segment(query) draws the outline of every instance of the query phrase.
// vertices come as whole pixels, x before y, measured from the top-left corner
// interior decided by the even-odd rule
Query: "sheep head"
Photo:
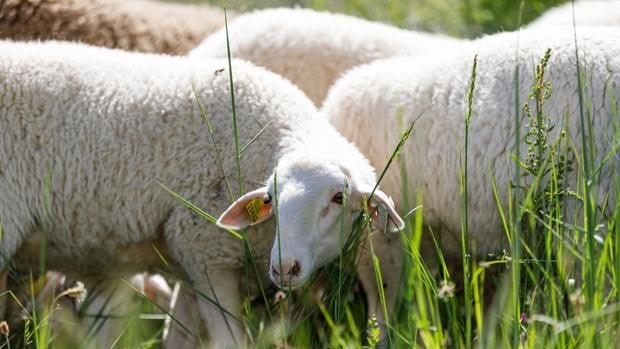
[[[280,287],[294,288],[302,285],[318,267],[336,258],[342,250],[344,244],[351,233],[353,220],[367,207],[371,219],[380,222],[386,230],[393,232],[404,228],[404,222],[396,212],[392,200],[380,190],[376,190],[371,194],[375,184],[362,179],[370,176],[357,176],[355,171],[345,166],[341,162],[300,157],[290,161],[281,161],[265,186],[245,194],[232,204],[219,218],[217,224],[222,227],[240,229],[262,222],[275,214],[277,221],[277,232],[271,253],[270,266],[270,279]]]

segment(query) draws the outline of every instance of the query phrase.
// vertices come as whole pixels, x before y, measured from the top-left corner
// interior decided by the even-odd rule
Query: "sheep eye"
[[[343,201],[343,194],[342,192],[338,192],[332,197],[331,202],[341,205],[342,205]]]
[[[266,205],[270,205],[272,202],[272,198],[270,193],[268,193],[267,196],[268,197],[264,199],[263,203]]]

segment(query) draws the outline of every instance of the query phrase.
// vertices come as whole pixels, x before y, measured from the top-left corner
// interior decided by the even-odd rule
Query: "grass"
[[[342,252],[337,261],[321,269],[300,292],[282,292],[261,283],[261,278],[244,232],[227,231],[245,244],[247,279],[257,279],[260,296],[256,297],[248,290],[244,302],[244,320],[252,347],[376,348],[383,339],[390,347],[469,348],[591,348],[616,347],[620,339],[620,202],[604,214],[596,194],[602,165],[616,168],[614,182],[615,197],[620,193],[620,181],[617,151],[620,146],[619,108],[613,108],[615,133],[609,154],[597,154],[591,129],[592,120],[583,93],[588,88],[582,84],[587,73],[578,68],[580,114],[562,117],[579,117],[582,131],[580,152],[575,151],[564,131],[553,133],[554,128],[561,129],[565,126],[551,124],[552,117],[544,113],[544,106],[552,94],[552,87],[544,78],[551,51],[547,51],[532,73],[515,71],[515,85],[520,74],[531,74],[535,77],[530,94],[524,102],[515,94],[515,113],[527,120],[523,137],[516,132],[517,144],[526,144],[524,155],[516,146],[513,156],[515,172],[511,188],[497,188],[490,175],[488,182],[496,196],[504,232],[510,242],[510,250],[479,261],[469,241],[468,167],[477,165],[468,163],[468,140],[475,96],[476,59],[472,66],[461,155],[462,224],[461,281],[435,239],[432,228],[425,225],[422,197],[416,196],[414,205],[404,202],[407,225],[401,235],[404,264],[396,305],[393,310],[388,309],[383,287],[379,287],[382,312],[388,315],[381,325],[365,312],[366,302],[354,275],[369,218],[366,211],[355,222],[351,230],[342,222]],[[67,291],[37,300],[46,273],[41,272],[39,280],[32,277],[20,288],[29,295],[26,303],[18,303],[12,292],[3,295],[26,316],[20,327],[5,329],[0,322],[0,348],[46,348],[95,347],[92,338],[101,328],[97,325],[86,326],[79,324],[79,318],[107,319],[109,315],[67,311],[66,299],[74,293]],[[124,317],[116,338],[109,343],[112,348],[159,348],[164,316],[144,316],[162,313],[162,308],[140,296],[137,308]],[[405,131],[381,174],[379,180],[401,151],[415,123]],[[437,261],[421,258],[423,239],[430,239],[437,253]],[[213,224],[215,218],[182,198],[161,183],[165,190]],[[235,131],[238,180],[242,175],[239,159],[268,125],[241,149]],[[369,244],[377,285],[382,286],[381,261]],[[498,191],[509,191],[511,199],[506,208],[499,201]],[[574,217],[567,216],[565,208],[570,205],[584,206]],[[170,280],[178,279],[162,260],[162,273]],[[201,104],[200,109],[211,139],[214,131]],[[571,172],[578,176],[577,187],[570,188],[566,178]],[[92,288],[85,304],[99,291]],[[401,189],[409,193],[406,180]],[[127,283],[118,287],[132,290]],[[227,192],[232,196],[232,190],[228,182]],[[514,117],[518,127],[522,118]],[[618,101],[610,100],[609,104],[617,106]],[[49,194],[44,194],[44,201],[49,202]]]

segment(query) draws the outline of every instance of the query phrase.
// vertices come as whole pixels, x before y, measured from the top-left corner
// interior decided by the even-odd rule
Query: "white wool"
[[[239,17],[228,25],[231,54],[233,58],[241,58],[280,74],[290,80],[304,91],[316,105],[320,105],[324,98],[330,85],[345,71],[357,65],[367,63],[377,59],[401,55],[420,55],[434,50],[453,46],[459,44],[460,40],[441,35],[404,30],[388,25],[364,20],[349,16],[305,9],[293,9],[280,8],[256,11]],[[190,57],[196,58],[227,57],[225,28],[207,37],[198,47],[188,53]]]
[[[479,39],[463,50],[424,58],[401,58],[387,59],[356,68],[339,80],[330,91],[322,110],[340,132],[357,145],[377,169],[382,169],[404,129],[419,116],[400,159],[407,171],[408,192],[402,193],[403,181],[398,164],[390,169],[381,185],[393,194],[398,208],[406,201],[414,204],[418,194],[422,194],[424,211],[429,223],[443,234],[445,253],[460,251],[461,201],[458,172],[459,148],[463,148],[466,99],[474,55],[479,54],[470,134],[469,157],[469,231],[481,255],[507,246],[493,194],[490,176],[494,177],[502,204],[507,206],[507,187],[515,172],[511,156],[515,143],[514,135],[515,87],[514,76],[516,51],[518,46],[520,110],[530,91],[533,67],[550,47],[552,51],[546,78],[551,81],[552,95],[544,108],[556,126],[554,132],[561,130],[562,117],[568,111],[570,136],[580,152],[580,137],[575,52],[572,30],[550,28],[543,32],[531,30],[518,33],[503,33]],[[581,62],[585,68],[587,90],[584,97],[592,107],[594,140],[599,158],[609,150],[613,139],[613,123],[619,121],[613,117],[612,97],[620,101],[620,30],[612,28],[593,28],[577,27],[577,34]],[[598,189],[598,199],[603,200],[609,192],[610,204],[616,199],[611,186],[611,166],[605,166]],[[572,172],[571,182],[574,186],[576,173]],[[521,154],[525,154],[525,147],[521,141]]]
[[[205,108],[234,197],[238,192],[228,62],[224,60],[193,61],[186,58],[133,53],[61,42],[20,43],[0,41],[0,137],[0,156],[4,165],[0,172],[0,212],[4,233],[1,247],[3,254],[27,265],[35,265],[38,231],[47,231],[47,267],[69,273],[104,278],[152,269],[162,262],[153,245],[182,270],[198,290],[212,297],[211,286],[224,307],[237,316],[241,313],[240,287],[244,250],[242,242],[191,211],[159,186],[158,181],[211,214],[222,213],[231,201],[212,141],[195,99],[193,87]],[[339,168],[355,190],[373,187],[375,179],[374,171],[360,152],[330,126],[303,93],[283,78],[245,62],[233,60],[237,123],[240,147],[246,145],[266,126],[265,130],[240,158],[244,189],[253,189],[260,183],[273,184],[269,179],[279,161],[286,165],[278,174],[304,185],[309,193],[329,193],[333,188],[320,188],[320,181],[287,173],[286,168],[298,162],[302,168]],[[223,347],[243,338],[241,325],[229,317],[232,334],[220,310],[201,297],[199,307],[215,346]],[[250,228],[247,236],[258,261],[266,259],[274,241],[274,223],[270,222]],[[303,226],[295,234],[322,232],[314,226]],[[302,268],[307,274],[319,265],[305,264]],[[304,202],[297,202],[299,211],[307,215]],[[374,201],[390,203],[379,194]],[[340,247],[328,244],[320,247],[328,250]],[[286,217],[278,217],[280,224],[286,224]]]
[[[576,25],[611,26],[620,26],[620,1],[616,0],[582,0],[574,2],[574,17]],[[528,28],[537,28],[541,29],[546,27],[562,25],[573,26],[573,4],[569,1],[568,3],[549,9],[536,19],[527,25]]]

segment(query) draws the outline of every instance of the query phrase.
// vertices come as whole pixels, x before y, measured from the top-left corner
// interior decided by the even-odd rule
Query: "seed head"
[[[585,298],[583,294],[581,289],[576,289],[573,293],[569,295],[569,298],[570,302],[574,309],[576,313],[580,313],[582,309],[585,304]]]
[[[87,296],[87,291],[83,283],[79,281],[77,281],[75,285],[72,287],[64,291],[60,294],[58,298],[65,296],[75,299],[77,303],[83,303]]]
[[[455,286],[455,285],[452,281],[448,280],[442,280],[439,285],[439,290],[438,288],[437,294],[438,298],[442,300],[446,300],[454,296]]]
[[[1,334],[6,337],[8,337],[10,333],[10,329],[8,323],[5,321],[1,321],[0,324],[0,334]]]

